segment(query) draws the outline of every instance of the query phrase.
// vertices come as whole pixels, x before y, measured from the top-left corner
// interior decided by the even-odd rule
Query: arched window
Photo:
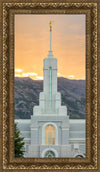
[[[85,158],[81,155],[77,155],[76,158]]]
[[[45,128],[45,144],[48,145],[54,145],[55,143],[55,127],[54,126],[49,124],[49,126],[48,124]]]
[[[54,158],[55,157],[55,153],[52,151],[50,150],[46,152],[45,155],[46,158]]]

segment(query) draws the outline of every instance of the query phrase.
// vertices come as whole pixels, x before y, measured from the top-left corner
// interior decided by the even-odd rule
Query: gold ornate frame
[[[49,0],[36,0],[38,1],[32,0],[0,0],[0,23],[1,21],[0,30],[0,45],[1,49],[0,68],[0,79],[1,83],[0,88],[0,93],[1,97],[0,102],[0,108],[1,112],[0,115],[1,119],[0,124],[0,137],[1,135],[0,144],[0,170],[3,171],[82,171],[97,171],[99,172],[100,168],[99,164],[100,160],[100,154],[98,150],[100,147],[100,128],[98,124],[100,120],[99,114],[100,110],[99,106],[100,104],[100,86],[99,79],[100,71],[99,67],[100,63],[100,59],[99,57],[100,51],[98,47],[100,42],[100,33],[99,29],[100,23],[100,0],[73,0],[69,1],[65,0],[53,0],[55,1]],[[51,159],[39,158],[14,158],[14,97],[14,14],[25,14],[31,14],[86,14],[86,158],[82,159],[72,158],[55,158]]]

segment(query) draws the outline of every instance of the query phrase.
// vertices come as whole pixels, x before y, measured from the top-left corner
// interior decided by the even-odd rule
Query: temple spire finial
[[[49,23],[50,29],[50,48],[48,57],[51,58],[53,57],[52,50],[52,22],[54,21],[50,21]]]
[[[50,51],[52,51],[52,45],[51,47],[52,41],[52,22],[51,20],[49,24],[50,26]]]

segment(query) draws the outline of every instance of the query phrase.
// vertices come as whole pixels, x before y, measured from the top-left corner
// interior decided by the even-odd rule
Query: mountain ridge
[[[15,118],[18,119],[30,119],[30,118],[33,113],[33,108],[35,105],[39,105],[39,93],[43,91],[43,80],[34,80],[28,77],[18,78],[20,77],[15,77],[15,91],[14,95],[15,99]],[[58,92],[60,92],[61,93],[62,105],[66,105],[67,106],[68,114],[71,119],[85,119],[85,80],[72,80],[62,77],[58,77]]]

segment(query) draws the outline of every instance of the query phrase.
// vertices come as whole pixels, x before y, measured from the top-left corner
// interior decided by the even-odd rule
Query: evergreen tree
[[[20,132],[18,128],[17,129],[17,124],[15,123],[14,127],[15,131],[14,129],[15,143],[15,157],[23,157],[25,151],[24,150],[24,144],[26,143],[23,142],[24,138],[20,136]]]

